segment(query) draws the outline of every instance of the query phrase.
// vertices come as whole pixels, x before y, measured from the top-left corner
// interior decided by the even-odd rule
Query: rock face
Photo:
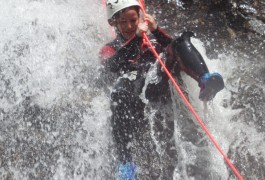
[[[110,35],[105,17],[98,15],[98,6],[94,0],[76,1],[68,1],[56,0],[52,1],[34,0],[25,1],[8,1],[0,7],[1,17],[0,40],[0,122],[0,179],[10,180],[17,179],[114,179],[116,170],[116,162],[109,118],[111,114],[108,97],[96,85],[98,75],[97,58],[98,50],[106,39],[107,31]],[[234,71],[232,77],[226,77],[226,87],[231,93],[231,97],[227,97],[222,105],[229,110],[241,111],[232,117],[229,125],[234,124],[236,137],[229,136],[229,143],[228,155],[238,169],[246,179],[264,179],[265,175],[264,166],[264,139],[265,135],[264,102],[265,77],[264,48],[264,0],[256,1],[247,0],[243,1],[197,0],[145,0],[149,13],[155,14],[160,26],[164,27],[172,36],[177,35],[186,29],[195,32],[197,37],[204,43],[209,57],[215,57],[222,53],[230,54],[237,59],[238,67],[232,67]],[[172,171],[177,179],[222,179],[224,174],[228,171],[225,166],[216,172],[210,169],[214,163],[215,156],[208,157],[212,152],[207,138],[190,115],[185,106],[176,100],[175,104],[176,108],[177,124],[173,125],[172,121],[168,121],[167,114],[159,116],[148,109],[149,113],[158,132],[162,129],[165,134],[153,133],[153,138],[159,142],[157,148],[162,147],[168,151],[158,151],[160,156],[159,163],[170,168],[163,170],[155,171],[155,175],[170,173],[165,170]],[[180,129],[168,144],[164,143],[174,134],[176,126]],[[179,169],[174,169],[171,164],[176,164],[174,157],[178,158]],[[154,106],[162,112],[166,112],[167,106]],[[176,140],[177,153],[171,143]],[[231,179],[235,176],[231,173]]]
[[[172,36],[177,35],[185,30],[192,30],[200,40],[203,41],[209,58],[217,58],[219,54],[230,54],[232,58],[237,60],[237,68],[235,68],[232,76],[227,78],[227,87],[231,92],[231,97],[223,105],[232,109],[232,110],[239,109],[240,113],[232,118],[232,123],[241,124],[248,128],[239,130],[238,136],[230,145],[228,154],[234,161],[235,165],[246,179],[262,179],[265,177],[264,166],[264,152],[261,151],[265,132],[264,104],[265,102],[264,96],[265,82],[264,76],[265,62],[265,1],[261,0],[173,0],[169,1],[153,0],[146,0],[146,5],[150,14],[155,14],[157,20],[160,26],[165,28]]]
[[[154,13],[157,17],[160,26],[164,26],[173,34],[184,30],[185,29],[191,30],[197,33],[197,37],[204,41],[210,42],[210,45],[207,46],[209,55],[216,55],[215,51],[228,48],[231,43],[241,44],[240,41],[244,42],[251,37],[251,43],[255,49],[264,54],[265,51],[257,48],[264,48],[264,43],[263,41],[265,34],[265,2],[257,0],[212,0],[208,1],[204,0],[171,0],[170,2],[166,1],[156,1],[146,0],[147,7],[149,7],[149,12]],[[239,48],[244,49],[244,43]],[[261,47],[260,43],[263,43]]]

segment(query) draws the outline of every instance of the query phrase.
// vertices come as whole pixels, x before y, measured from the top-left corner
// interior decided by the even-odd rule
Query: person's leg
[[[116,85],[115,84],[114,90],[111,95],[111,102],[112,118],[111,116],[113,130],[113,134],[114,140],[116,144],[119,161],[118,171],[120,179],[130,179],[130,180],[134,179],[135,170],[136,166],[133,162],[132,155],[132,150],[133,142],[135,138],[135,134],[141,133],[139,128],[143,126],[144,110],[144,104],[139,98],[139,97],[134,94],[134,87],[130,80],[126,79],[120,79]]]
[[[126,79],[119,79],[115,86],[113,91],[111,94],[111,104],[112,116],[111,118],[114,141],[116,143],[118,156],[119,156],[119,161],[122,162],[128,162],[132,160],[131,157],[131,148],[127,146],[131,143],[132,139],[133,132],[131,127],[132,125],[131,106],[134,96],[131,92],[133,92],[132,89],[133,88],[130,82]]]
[[[194,36],[193,35],[193,33],[188,31],[189,32],[184,32],[179,38],[175,39],[169,47],[169,54],[170,54],[176,59],[180,66],[183,71],[184,71],[198,82],[199,86],[201,89],[200,93],[199,98],[204,101],[208,101],[212,99],[216,94],[218,92],[224,88],[224,84],[222,76],[218,73],[209,73],[208,67],[207,66],[203,58],[196,48],[193,45],[190,40],[190,37]]]

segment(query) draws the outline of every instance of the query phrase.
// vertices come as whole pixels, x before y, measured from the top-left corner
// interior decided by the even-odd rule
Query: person
[[[150,32],[149,36],[157,52],[160,53],[165,52],[166,56],[165,66],[171,71],[173,75],[179,76],[181,69],[197,81],[201,89],[199,97],[202,101],[210,101],[223,87],[223,80],[221,75],[217,73],[210,73],[203,59],[188,39],[193,35],[189,32],[185,32],[181,37],[174,40],[161,28],[157,24],[153,16],[149,14],[145,14],[142,21],[140,17],[140,6],[138,0],[107,0],[107,16],[109,24],[114,27],[116,34],[115,39],[102,47],[99,53],[100,61],[104,68],[103,74],[105,74],[105,78],[115,81],[110,95],[111,99],[111,112],[112,110],[111,122],[114,141],[117,148],[118,158],[120,162],[119,167],[119,175],[121,179],[134,179],[135,169],[136,165],[133,163],[131,142],[136,138],[141,139],[141,136],[148,126],[148,121],[144,114],[146,106],[142,95],[151,102],[161,101],[168,101],[169,87],[168,77],[162,68],[156,68],[157,78],[155,83],[146,83],[148,71],[153,67],[157,60],[153,53],[143,42],[142,33]]]

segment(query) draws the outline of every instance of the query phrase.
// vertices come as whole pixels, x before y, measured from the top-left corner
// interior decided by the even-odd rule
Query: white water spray
[[[99,65],[97,56],[99,48],[111,39],[111,34],[105,16],[105,11],[100,3],[90,0],[71,1],[63,0],[12,0],[6,1],[0,0],[0,51],[0,97],[0,117],[1,123],[0,132],[0,173],[1,179],[112,179],[115,175],[115,156],[113,151],[109,120],[111,113],[109,107],[109,98],[100,90],[94,87]],[[208,60],[203,45],[199,40],[193,39],[195,45],[202,54],[211,71],[216,71],[223,75],[226,85],[226,89],[219,93],[210,105],[208,113],[204,114],[202,103],[198,100],[199,88],[193,79],[183,75],[189,91],[189,97],[196,110],[198,111],[204,122],[223,149],[227,152],[232,148],[235,153],[237,146],[242,148],[238,151],[243,153],[246,146],[252,156],[264,158],[264,133],[257,131],[254,125],[243,122],[247,117],[241,116],[242,122],[236,122],[232,120],[234,116],[241,113],[241,109],[232,110],[229,104],[224,104],[233,96],[230,91],[237,91],[242,77],[235,78],[233,73],[237,68],[247,69],[248,65],[239,65],[236,53],[232,52],[230,56],[221,54],[214,60]],[[212,170],[226,179],[229,175],[225,162],[213,146],[209,143]],[[185,146],[187,151],[182,153],[181,166],[192,162],[197,158],[185,152],[194,152],[189,144],[179,139],[178,129],[176,129],[176,138],[181,145]],[[175,178],[189,176],[179,171],[175,173]],[[242,141],[246,144],[242,147],[239,145]],[[236,155],[232,152],[233,158],[237,160]],[[244,140],[242,134],[249,139]]]

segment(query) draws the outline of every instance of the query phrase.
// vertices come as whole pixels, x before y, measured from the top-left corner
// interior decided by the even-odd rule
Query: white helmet
[[[126,8],[133,6],[139,6],[140,8],[140,5],[138,1],[136,0],[108,0],[106,4],[107,8],[107,16],[108,20],[112,19],[113,15],[119,11]]]

